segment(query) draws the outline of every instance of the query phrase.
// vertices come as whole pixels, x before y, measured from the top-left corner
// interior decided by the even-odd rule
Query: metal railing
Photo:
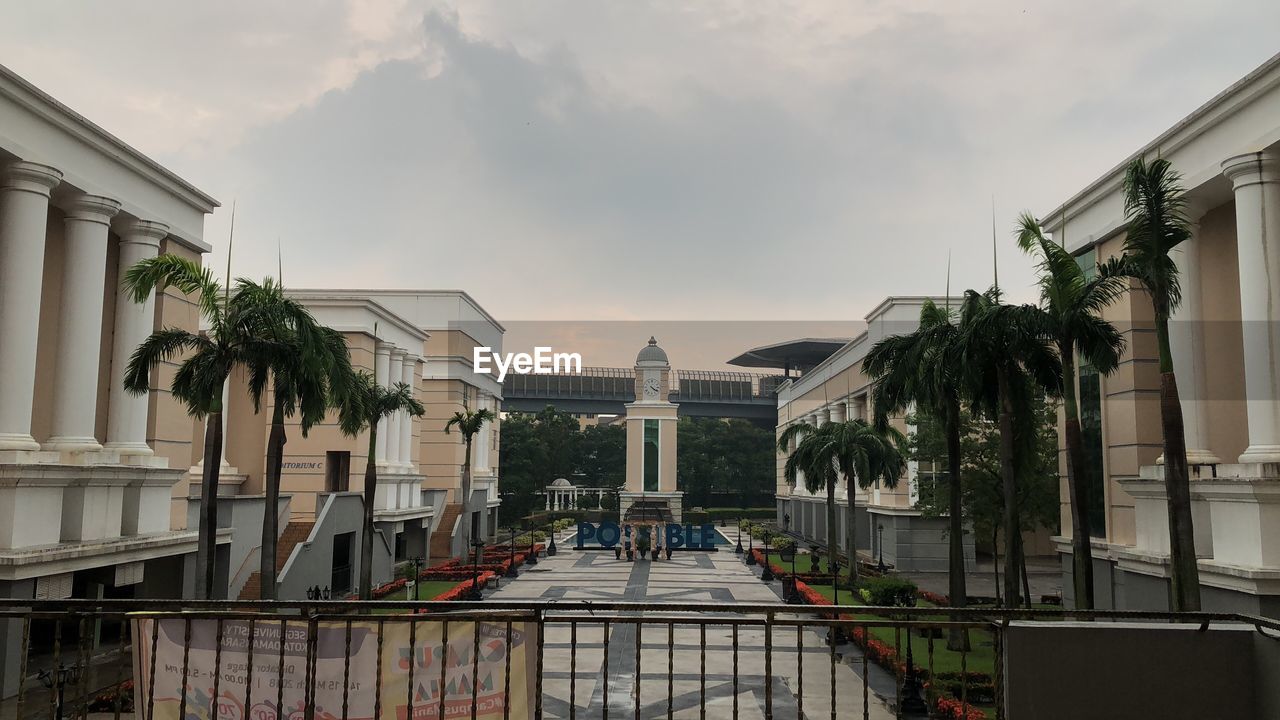
[[[1113,620],[1194,623],[1245,623],[1273,636],[1280,632],[1280,622],[1231,614],[824,606],[761,604],[662,604],[623,602],[359,602],[0,600],[0,624],[8,623],[9,637],[21,637],[18,693],[0,700],[0,716],[18,720],[109,713],[115,717],[274,720],[282,707],[292,720],[379,718],[717,718],[759,714],[766,718],[880,718],[935,709],[943,696],[967,719],[972,708],[1001,718],[1005,671],[1001,644],[1011,620]],[[946,651],[948,634],[964,632],[970,642]],[[119,634],[102,641],[104,627],[119,624]],[[0,673],[13,672],[0,655]],[[944,674],[934,665],[959,666]],[[36,676],[48,679],[42,695]]]

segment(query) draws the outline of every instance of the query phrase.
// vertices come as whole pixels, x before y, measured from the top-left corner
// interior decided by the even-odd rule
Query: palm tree
[[[926,300],[921,309],[918,328],[912,333],[884,338],[871,348],[863,362],[863,370],[875,382],[874,405],[877,425],[886,426],[888,414],[906,411],[911,406],[934,417],[941,425],[946,439],[949,486],[948,520],[949,560],[949,598],[952,607],[965,607],[967,594],[963,538],[964,534],[961,471],[961,409],[963,382],[960,369],[964,363],[959,351],[960,330],[954,322],[951,308],[940,308],[932,300]],[[967,633],[955,632],[949,635],[949,647],[954,650],[962,649],[967,642]]]
[[[126,369],[124,386],[129,393],[142,394],[150,390],[150,374],[161,362],[186,354],[171,383],[171,394],[185,404],[190,415],[206,422],[197,555],[196,598],[213,599],[217,518],[217,488],[222,449],[223,390],[226,379],[236,366],[246,367],[270,355],[286,352],[279,344],[258,332],[269,317],[277,317],[278,308],[261,304],[262,298],[254,293],[241,293],[249,282],[238,278],[235,292],[218,284],[209,270],[188,259],[166,254],[140,261],[126,271],[123,285],[135,302],[143,303],[152,292],[161,292],[170,285],[187,295],[194,295],[198,309],[210,329],[198,335],[179,328],[166,328],[152,334],[135,350]]]
[[[264,480],[265,505],[260,556],[260,583],[262,599],[276,599],[276,549],[279,535],[277,512],[284,446],[287,442],[285,419],[298,413],[302,435],[306,437],[311,427],[324,419],[329,408],[339,406],[347,390],[346,384],[353,377],[347,345],[341,333],[318,324],[302,304],[286,296],[280,284],[268,278],[262,284],[244,281],[237,294],[256,296],[254,305],[273,310],[261,316],[258,332],[278,344],[274,352],[262,355],[249,364],[249,391],[254,403],[255,412],[259,411],[269,382],[272,390],[273,410],[267,447]]]
[[[397,382],[390,387],[379,384],[369,372],[361,370],[352,374],[344,382],[345,389],[339,402],[339,429],[346,435],[353,437],[368,429],[368,449],[364,480],[364,508],[365,516],[363,525],[359,596],[361,600],[372,600],[372,575],[374,532],[374,511],[377,481],[376,452],[378,425],[382,419],[402,410],[415,417],[421,417],[425,412],[423,405],[414,397],[412,388],[407,383]]]
[[[1006,602],[1015,606],[1021,593],[1018,586],[1021,549],[1017,475],[1027,472],[1034,449],[1035,429],[1033,418],[1035,399],[1040,389],[1053,395],[1061,391],[1061,367],[1055,353],[1048,345],[1051,329],[1039,308],[1031,305],[1007,305],[1000,302],[998,288],[984,293],[967,290],[961,311],[959,351],[964,359],[962,369],[967,395],[977,410],[998,421],[1006,547],[1004,588]]]
[[[496,417],[492,410],[486,409],[472,410],[465,408],[461,411],[455,412],[445,425],[445,432],[449,434],[455,426],[463,436],[465,451],[461,475],[461,503],[466,520],[463,525],[464,548],[469,548],[471,542],[470,531],[471,527],[470,520],[471,468],[472,448],[474,436],[482,429],[484,423],[493,421]]]
[[[810,493],[825,486],[827,497],[828,564],[832,568],[837,567],[837,556],[835,487],[841,479],[845,481],[848,499],[847,514],[847,539],[849,543],[850,582],[856,584],[858,567],[854,542],[856,513],[854,479],[864,489],[871,487],[878,478],[889,488],[894,488],[905,467],[905,460],[901,450],[903,438],[894,428],[878,428],[860,419],[841,422],[829,422],[817,427],[804,423],[797,423],[788,427],[779,437],[778,449],[786,453],[792,440],[798,438],[796,449],[789,454],[784,469],[784,478],[794,486],[802,473]]]
[[[1041,308],[1047,317],[1062,369],[1067,477],[1072,518],[1073,578],[1076,609],[1093,609],[1094,589],[1089,519],[1091,470],[1085,460],[1076,388],[1076,354],[1103,375],[1108,375],[1116,369],[1125,344],[1124,338],[1113,325],[1100,317],[1099,313],[1127,290],[1127,280],[1118,276],[1100,273],[1091,278],[1064,248],[1045,237],[1037,220],[1027,212],[1019,217],[1017,236],[1018,246],[1025,252],[1040,255]]]
[[[1198,611],[1201,607],[1197,562],[1195,548],[1183,419],[1169,339],[1169,318],[1181,301],[1178,273],[1170,251],[1190,237],[1181,177],[1166,159],[1158,159],[1150,163],[1139,157],[1130,164],[1123,182],[1127,223],[1123,257],[1113,259],[1101,268],[1104,274],[1134,278],[1147,290],[1153,305],[1161,380],[1160,391],[1160,410],[1170,538],[1172,607],[1176,611]]]

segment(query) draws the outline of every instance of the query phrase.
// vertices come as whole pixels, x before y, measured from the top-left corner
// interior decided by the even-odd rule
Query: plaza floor
[[[739,626],[735,654],[734,629],[726,625],[685,625],[661,621],[637,624],[609,623],[606,637],[603,618],[584,613],[580,622],[548,625],[544,637],[543,709],[546,717],[570,718],[597,718],[608,717],[764,718],[770,700],[774,718],[863,718],[865,687],[868,719],[894,718],[885,699],[894,693],[893,679],[872,665],[870,686],[861,677],[862,658],[852,646],[842,647],[834,662],[822,628],[773,628],[767,669],[765,630],[759,626]],[[716,552],[676,552],[671,560],[626,562],[599,550],[576,550],[560,543],[558,555],[544,559],[487,596],[495,600],[573,601],[730,604],[782,604],[779,583],[767,584],[728,547]],[[834,690],[836,713],[831,711]]]

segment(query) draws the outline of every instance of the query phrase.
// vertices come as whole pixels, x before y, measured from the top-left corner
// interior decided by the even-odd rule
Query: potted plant
[[[666,546],[665,549],[665,556],[667,560],[670,560],[672,555],[672,550],[670,546]]]
[[[614,546],[615,555],[615,559],[621,559],[622,548],[619,544]]]
[[[794,561],[796,553],[795,542],[778,536],[775,540],[776,547],[780,558],[783,562],[790,562]]]
[[[643,559],[646,558],[649,551],[650,544],[648,538],[642,536],[637,540],[636,546],[639,558]]]
[[[655,545],[651,550],[651,556],[653,561],[658,561],[660,558],[660,549]]]
[[[820,558],[818,546],[810,545],[810,572],[815,574],[819,572],[819,564]]]

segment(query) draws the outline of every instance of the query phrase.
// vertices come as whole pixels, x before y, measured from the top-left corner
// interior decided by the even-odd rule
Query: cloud
[[[1165,5],[1109,0],[956,3],[820,0],[798,4],[758,0],[512,3],[504,0],[339,2],[237,2],[203,6],[125,0],[109,5],[27,4],[0,31],[6,63],[237,209],[235,267],[246,275],[274,272],[277,237],[284,245],[287,281],[295,285],[465,288],[500,319],[859,319],[885,295],[941,292],[950,250],[954,289],[985,285],[990,279],[992,203],[995,199],[1001,276],[1019,297],[1031,298],[1030,266],[1005,235],[1017,210],[1049,208],[1271,55],[1280,6],[1265,2]],[[220,267],[230,211],[223,209],[206,226]]]

